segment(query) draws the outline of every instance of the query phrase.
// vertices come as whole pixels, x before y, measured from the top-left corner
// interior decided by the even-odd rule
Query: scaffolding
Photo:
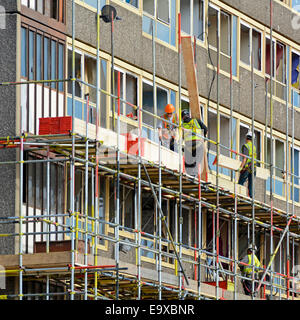
[[[22,120],[18,137],[0,137],[0,149],[5,150],[12,148],[18,149],[19,161],[0,161],[0,167],[8,165],[17,166],[19,175],[19,213],[9,217],[0,217],[1,231],[10,225],[17,226],[15,233],[1,232],[0,237],[15,238],[19,254],[11,255],[0,255],[0,265],[5,266],[4,274],[9,279],[18,279],[17,292],[10,294],[1,294],[0,299],[95,299],[196,299],[262,299],[278,297],[282,299],[298,299],[299,292],[295,285],[300,280],[289,273],[296,266],[290,256],[290,245],[293,252],[300,239],[300,218],[295,214],[294,195],[290,207],[288,191],[286,198],[286,212],[273,206],[272,181],[276,167],[272,158],[269,165],[266,160],[256,160],[259,165],[270,169],[270,205],[255,200],[255,182],[253,186],[253,199],[238,193],[235,171],[231,175],[235,191],[225,189],[220,182],[220,160],[221,149],[228,151],[232,160],[242,155],[252,161],[252,178],[254,182],[254,151],[251,158],[232,149],[233,124],[230,120],[230,149],[220,143],[219,77],[220,73],[220,35],[217,27],[218,50],[217,55],[217,141],[201,136],[205,142],[216,146],[216,169],[215,182],[209,182],[201,178],[202,169],[199,165],[197,177],[188,175],[185,170],[182,150],[184,129],[181,125],[181,106],[179,101],[179,115],[178,168],[172,170],[162,163],[162,145],[158,144],[158,163],[142,156],[142,113],[152,117],[154,122],[166,120],[122,99],[120,91],[120,72],[117,72],[117,96],[114,89],[114,70],[112,70],[112,91],[108,92],[100,88],[99,77],[100,53],[100,0],[97,9],[97,82],[95,86],[77,78],[75,74],[75,0],[72,4],[72,78],[66,79],[13,82],[1,82],[1,86],[34,84],[46,82],[72,82],[72,131],[68,134],[33,135],[23,130]],[[264,238],[264,256],[267,250],[266,237],[270,237],[269,260],[260,270],[260,279],[252,278],[252,294],[247,297],[237,288],[242,280],[250,280],[239,272],[240,261],[238,257],[238,229],[240,225],[247,226],[247,243],[255,244],[258,235]],[[46,196],[45,207],[41,214],[31,213],[23,208],[24,189],[24,172],[29,164],[34,165],[46,163]],[[85,126],[79,133],[75,115],[75,82],[97,90],[96,113],[96,124],[90,127],[89,110],[89,95],[86,96],[86,115]],[[137,153],[133,155],[121,149],[120,103],[130,106],[137,113]],[[63,165],[66,184],[64,188],[68,194],[64,211],[53,213],[50,209],[50,163]],[[103,139],[99,120],[100,110],[100,93],[106,95],[111,102],[114,129],[111,133],[116,133],[116,145],[107,145]],[[105,220],[99,213],[101,180],[110,179],[113,192],[114,213],[113,221]],[[134,226],[130,228],[122,224],[120,186],[125,186],[134,192]],[[292,109],[292,146],[294,146],[294,106],[288,102],[289,88],[287,84],[286,89],[286,191],[291,180],[294,193],[294,180],[300,178],[294,174],[294,159],[290,172],[288,154],[289,130],[288,111]],[[142,231],[142,194],[155,199],[154,214],[155,227],[153,233]],[[189,207],[193,213],[194,242],[189,245],[183,244],[183,207]],[[227,257],[220,254],[221,218],[227,219],[231,234],[231,246]],[[84,207],[79,210],[75,207],[76,170],[81,171],[84,178],[79,187],[84,191]],[[44,252],[27,253],[25,248],[29,237],[44,239]],[[173,231],[163,208],[163,198],[172,199],[175,219]],[[278,253],[283,256],[282,244],[286,241],[286,270],[274,271],[274,259]],[[178,19],[178,78],[179,96],[181,98],[181,64],[182,60],[180,24],[180,13]],[[254,66],[252,57],[251,72],[251,106],[252,132],[254,132],[255,105],[254,86]],[[203,243],[203,216],[210,219],[212,224],[211,244]],[[153,24],[153,100],[156,104],[155,25]],[[155,260],[151,275],[143,265],[142,256],[147,251]],[[273,117],[272,76],[269,83],[270,119],[270,138],[272,142]],[[51,251],[52,247],[59,239],[68,239],[68,251]],[[119,259],[122,249],[133,252],[135,264]],[[104,241],[108,243],[113,259],[98,248]],[[230,100],[231,116],[233,111],[232,70],[231,65],[230,80]],[[29,289],[29,281],[37,281],[41,284],[40,289]],[[174,268],[169,273],[164,266],[166,261],[172,262]],[[270,27],[272,44],[272,0],[270,0]],[[267,129],[268,93],[266,89],[266,125]],[[130,240],[120,235],[122,230],[131,235]],[[274,251],[274,238],[276,234],[280,238]],[[25,152],[32,155],[33,159],[24,158]],[[110,227],[114,232],[105,232]],[[252,264],[252,275],[256,267]],[[193,255],[186,255],[188,249]],[[52,234],[57,241],[52,241]],[[226,280],[226,288],[222,285]]]

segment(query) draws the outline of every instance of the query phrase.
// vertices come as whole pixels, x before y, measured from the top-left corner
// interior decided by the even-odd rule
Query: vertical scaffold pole
[[[219,33],[220,20],[219,22],[220,17],[218,17],[217,24],[218,24],[217,29],[217,85],[217,139],[217,152],[216,175],[216,185],[217,189],[216,198],[216,234],[215,232],[216,240],[216,251],[213,253],[216,253],[216,300],[220,299],[219,298],[219,236],[220,238],[219,229],[219,196],[220,198],[219,189],[219,172],[220,168],[219,168],[220,146],[220,121],[219,98],[219,86],[220,64],[220,31]]]
[[[202,274],[201,271],[201,267],[202,239],[202,210],[201,191],[201,164],[199,164],[198,167],[198,253],[197,251],[198,257],[198,275],[197,279],[198,293],[198,299],[200,299],[201,291],[201,278]],[[197,233],[195,235],[195,239],[197,239]],[[197,232],[197,228],[196,231]]]
[[[270,150],[271,154],[270,173],[270,197],[271,211],[271,215],[270,220],[271,218],[270,241],[270,256],[274,255],[273,254],[273,165],[274,167],[273,160],[274,162],[273,153],[273,98],[273,62],[273,8],[273,4],[272,0],[270,0]],[[270,280],[271,284],[270,289],[270,297],[272,300],[273,290],[273,262],[270,269],[271,273]]]
[[[118,109],[117,130],[117,174],[116,197],[116,217],[115,238],[116,242],[115,245],[115,249],[116,271],[116,298],[118,301],[119,297],[119,243],[119,237],[120,215],[120,73],[118,70],[117,82],[118,100]]]
[[[50,171],[49,152],[49,145],[47,148],[47,161],[48,159],[46,166],[46,188],[47,192],[46,199],[46,208],[47,220],[48,218],[51,222],[50,211]],[[46,252],[49,253],[50,232],[50,223],[48,223],[46,229],[47,229],[46,242]],[[47,275],[46,280],[46,292],[49,293],[49,275]],[[49,300],[49,295],[47,295],[45,300]]]
[[[92,198],[93,204],[92,208],[93,228],[92,228],[94,233],[93,242],[94,265],[98,265],[98,256],[97,252],[98,242],[98,237],[99,223],[98,219],[99,213],[98,182],[98,176],[99,154],[99,139],[98,135],[100,123],[101,123],[100,119],[100,71],[99,73],[100,67],[100,0],[98,0],[97,3],[97,58],[96,65],[97,63],[96,82],[96,88],[97,92],[96,97],[96,155],[96,163],[95,172],[93,167],[92,169],[91,178],[92,184]],[[98,290],[98,275],[95,271],[94,278],[94,299],[97,300],[98,296],[97,292]]]
[[[178,79],[179,93],[178,102],[179,108],[178,106],[179,114],[179,160],[180,158],[179,165],[179,174],[180,172],[179,181],[179,229],[178,227],[179,235],[178,239],[179,245],[179,256],[181,260],[182,248],[182,193],[182,186],[183,166],[182,145],[182,141],[181,106],[181,77],[182,73],[181,62],[182,55],[181,50],[181,15],[179,12],[178,17]],[[182,273],[180,269],[178,273],[179,289],[179,299],[182,294],[182,285],[183,287],[182,278]],[[178,263],[176,259],[176,266],[178,266]]]
[[[158,299],[161,300],[162,298],[162,219],[161,221],[162,217],[159,213],[158,217],[158,221],[159,235],[158,233],[159,238],[159,242],[158,271],[158,280],[159,284],[158,293]],[[161,183],[161,143],[159,140],[159,186],[158,190],[159,202],[160,207],[162,207],[162,202]],[[156,207],[157,208],[157,204]],[[157,209],[156,210],[157,213]]]
[[[74,287],[75,265],[75,259],[74,232],[75,228],[74,209],[74,197],[75,183],[74,178],[75,180],[74,168],[75,146],[74,124],[75,112],[75,53],[75,0],[72,0],[72,134],[72,156],[70,162],[70,203],[71,225],[71,231],[72,229],[71,236],[71,286],[70,299],[74,301],[74,294],[75,296]]]
[[[286,162],[285,166],[286,194],[286,205],[287,221],[288,223],[289,211],[289,193],[290,195],[289,184],[290,179],[289,170],[289,113],[289,60],[289,55],[290,49],[291,48],[287,47],[287,56],[286,54],[287,59],[285,75],[286,91],[285,95],[286,109]],[[289,264],[289,251],[288,253],[289,245],[289,230],[287,231],[286,246],[286,259],[287,267],[286,271],[287,277],[287,299],[289,299],[289,272],[288,268]]]
[[[20,113],[21,121],[21,125],[20,146],[20,156],[19,173],[20,177],[19,192],[19,198],[20,196],[19,203],[19,300],[23,300],[23,207],[22,209],[23,200],[22,202],[23,196],[23,175],[24,147],[24,134],[22,126],[22,107],[21,110],[21,115]]]
[[[255,177],[254,172],[255,168],[254,161],[254,147],[255,143],[254,124],[255,111],[254,98],[254,53],[253,46],[251,46],[251,95],[252,125],[252,151],[251,168],[252,172],[251,173],[252,184],[251,189],[252,196],[251,200],[252,216],[252,245],[255,245],[255,207],[254,203],[255,195],[255,183],[254,179]],[[252,291],[254,294],[255,284],[255,274],[254,267],[255,269],[254,256],[254,250],[252,250]],[[254,299],[254,295],[252,295],[252,299]]]
[[[142,300],[141,275],[141,220],[142,212],[141,207],[142,203],[141,199],[142,195],[141,180],[141,164],[141,139],[142,129],[141,125],[142,117],[142,111],[140,105],[138,108],[138,115],[137,113],[138,121],[138,147],[139,145],[138,152],[138,179],[137,206],[137,218],[135,222],[136,226],[136,230],[138,231],[137,238],[138,245],[137,246],[136,253],[137,267],[138,295],[138,300]]]
[[[85,208],[84,213],[85,211],[85,234],[84,241],[85,239],[84,260],[84,265],[87,266],[88,262],[88,174],[89,176],[88,168],[88,164],[89,158],[88,160],[89,150],[88,128],[89,120],[89,94],[87,94],[86,97],[86,135],[85,142],[86,140],[85,147]],[[88,277],[87,270],[85,270],[84,273],[84,300],[87,300],[88,289],[87,285],[88,281]]]

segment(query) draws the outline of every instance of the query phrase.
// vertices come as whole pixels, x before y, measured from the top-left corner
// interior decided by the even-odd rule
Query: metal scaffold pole
[[[181,15],[179,12],[178,17],[178,87],[179,93],[178,93],[179,127],[179,175],[180,173],[179,180],[179,219],[177,219],[179,222],[178,230],[179,232],[178,240],[179,244],[179,256],[181,259],[182,251],[182,180],[183,172],[184,158],[182,153],[183,139],[182,123],[181,112],[182,111],[181,106],[181,101],[182,71],[181,63],[182,59],[181,36]],[[178,271],[179,292],[179,298],[181,298],[182,294],[183,283],[181,270],[178,270],[178,263],[176,259],[177,273]],[[177,248],[174,249],[177,250]]]
[[[215,234],[216,238],[215,241],[216,247],[214,247],[214,257],[216,256],[216,294],[216,300],[220,299],[219,298],[219,241],[220,237],[219,222],[219,207],[220,203],[219,182],[220,168],[219,164],[220,152],[220,118],[219,91],[220,69],[220,34],[219,30],[220,22],[218,17],[217,28],[217,83],[216,87],[217,93],[216,91],[217,97],[217,141],[216,145],[217,149],[216,176],[216,184],[217,188],[216,197],[216,223]]]
[[[270,257],[273,253],[273,172],[274,168],[273,141],[273,71],[274,73],[273,56],[273,0],[270,0],[270,151],[271,155],[270,160],[271,158],[270,169],[270,203],[271,207],[270,218],[271,222],[270,239]],[[270,268],[271,272],[270,280],[271,284],[270,289],[270,297],[272,300],[273,292],[273,265],[272,263]]]
[[[254,203],[255,195],[255,165],[254,160],[255,162],[254,154],[255,142],[256,140],[254,127],[255,107],[255,103],[254,90],[255,86],[254,81],[254,53],[253,46],[251,46],[251,118],[252,124],[251,122],[252,140],[252,148],[251,171],[251,178],[252,182],[251,187],[251,193],[252,195],[251,200],[252,222],[252,238],[251,240],[252,246],[255,246],[255,207]],[[254,250],[252,250],[252,259],[251,257],[252,265],[252,290],[251,288],[252,294],[255,290],[255,274],[254,270],[255,264],[254,254]],[[252,295],[252,299],[254,299],[254,295]]]
[[[74,159],[75,157],[75,142],[74,127],[75,120],[74,122],[75,116],[75,80],[74,82],[75,76],[75,0],[72,0],[72,79],[73,77],[72,86],[72,133],[71,131],[72,137],[72,153],[70,161],[70,204],[71,226],[71,270],[70,293],[70,299],[74,301],[75,289],[74,285],[75,269],[75,243],[74,234],[75,226],[74,213],[75,215],[74,208],[74,201],[75,179]]]
[[[117,102],[118,108],[117,131],[117,165],[116,186],[116,218],[115,237],[116,241],[115,245],[115,249],[116,273],[116,298],[118,301],[119,297],[119,249],[120,245],[119,240],[120,216],[120,73],[118,70],[117,78],[117,82],[118,98]]]
[[[286,193],[286,205],[287,221],[288,223],[289,209],[289,198],[290,192],[289,185],[290,187],[289,180],[290,182],[289,165],[289,158],[290,160],[289,153],[289,57],[288,59],[290,50],[288,46],[287,51],[287,61],[285,69],[285,77],[286,89],[285,93],[286,111],[286,151],[285,149],[286,157],[285,169]],[[286,271],[287,279],[286,283],[287,285],[287,292],[286,290],[287,299],[289,299],[289,258],[289,239],[290,235],[289,234],[289,230],[287,230],[286,243],[286,265],[287,266],[283,266],[283,270],[286,267]],[[281,281],[282,285],[283,281]]]

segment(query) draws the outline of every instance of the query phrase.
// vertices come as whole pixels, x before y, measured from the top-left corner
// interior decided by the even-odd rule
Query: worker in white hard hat
[[[254,279],[258,281],[258,277],[259,269],[261,266],[260,262],[255,253],[257,251],[257,247],[254,245],[250,244],[247,249],[247,253],[244,257],[239,263],[239,267],[242,272],[244,276],[249,278],[249,280],[243,279],[242,280],[244,291],[246,295],[251,295],[252,293],[252,280],[251,282],[252,276],[252,252],[254,252],[254,274]],[[258,286],[258,282],[254,282],[254,291],[256,290]]]
[[[256,148],[253,142],[255,138],[255,134],[254,134],[250,131],[248,131],[246,135],[246,142],[242,147],[242,154],[248,157],[249,158],[243,157],[242,163],[239,169],[240,173],[238,184],[243,185],[248,179],[248,185],[249,197],[252,198],[253,192],[252,187],[253,189],[252,172],[252,152],[253,150],[254,158],[254,166],[256,165],[256,161],[255,160],[257,159]],[[256,173],[254,168],[254,175]]]

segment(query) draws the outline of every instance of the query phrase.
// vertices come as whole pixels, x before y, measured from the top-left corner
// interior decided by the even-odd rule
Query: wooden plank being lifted
[[[191,116],[193,118],[199,119],[203,121],[201,114],[200,107],[200,102],[198,89],[196,69],[194,59],[192,41],[190,36],[181,37],[182,51],[184,60],[185,72],[187,83],[189,95],[189,100]],[[201,164],[201,180],[207,181],[208,165],[206,147],[203,141],[204,149],[204,153],[203,160]]]
[[[198,92],[198,88],[196,70],[194,60],[192,41],[190,36],[186,36],[181,38],[182,47],[182,51],[184,60],[185,72],[187,83],[189,95],[189,101],[191,114],[192,118],[194,118],[202,120],[200,109],[200,101]]]

